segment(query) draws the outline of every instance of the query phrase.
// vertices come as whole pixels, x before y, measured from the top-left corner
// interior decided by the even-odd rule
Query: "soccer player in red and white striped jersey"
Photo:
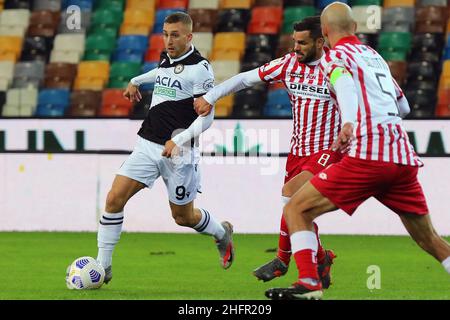
[[[429,217],[426,201],[420,184],[417,178],[418,168],[423,165],[410,144],[401,118],[409,112],[409,104],[400,89],[391,76],[388,66],[378,53],[368,46],[361,44],[354,35],[356,28],[350,7],[340,2],[334,2],[324,9],[321,16],[322,33],[329,41],[332,49],[321,59],[321,67],[329,83],[330,89],[339,106],[343,125],[333,148],[349,150],[348,154],[339,162],[329,166],[306,183],[301,190],[294,195],[284,209],[287,224],[289,228],[293,252],[299,272],[298,280],[290,288],[274,288],[266,291],[266,296],[273,299],[322,299],[322,287],[315,255],[318,246],[314,231],[313,220],[324,213],[340,208],[350,215],[366,200],[373,196],[397,214],[414,240],[427,252],[441,263],[450,274],[450,245],[436,233]]]
[[[336,106],[330,96],[326,81],[319,67],[320,58],[322,57],[324,40],[320,28],[320,16],[307,18],[294,25],[293,39],[294,43],[294,52],[289,53],[256,69],[236,75],[215,87],[202,97],[197,99],[194,104],[198,110],[205,107],[206,112],[220,98],[229,94],[260,83],[269,82],[282,82],[285,86],[291,100],[293,119],[293,129],[290,153],[287,158],[285,184],[282,190],[282,200],[284,205],[296,191],[307,181],[327,166],[340,160],[342,154],[330,150],[332,144],[337,137],[340,127],[341,120]],[[254,274],[259,280],[268,281],[276,277],[284,275],[287,271],[291,256],[291,245],[288,230],[282,215],[277,257],[255,270]],[[314,224],[318,245],[317,258],[321,271],[321,278],[326,289],[330,284],[330,266],[335,256],[331,250],[324,250],[320,244],[317,225]]]

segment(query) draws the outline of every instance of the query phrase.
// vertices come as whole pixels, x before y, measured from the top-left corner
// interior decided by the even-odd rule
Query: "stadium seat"
[[[245,49],[245,39],[246,35],[242,32],[220,32],[216,33],[213,41],[213,51],[211,55],[212,60],[238,60],[240,61],[243,56]],[[221,56],[223,58],[218,58]]]
[[[58,33],[60,34],[73,33],[82,33],[84,34],[89,29],[91,22],[91,12],[89,11],[81,11],[80,21],[79,19],[80,24],[79,25],[75,25],[72,23],[70,23],[70,18],[73,14],[73,13],[69,11],[70,12],[62,12],[60,22],[58,28]]]
[[[154,24],[155,12],[151,10],[147,10],[145,11],[137,9],[127,9],[125,12],[123,22],[120,29],[120,35],[148,35],[150,30]]]
[[[292,116],[292,109],[289,97],[287,91],[283,89],[273,90],[269,91],[267,97],[267,101],[264,107],[264,115],[271,117],[288,117]]]
[[[401,87],[402,87],[406,79],[406,75],[407,63],[404,61],[387,61],[387,63],[390,69],[390,71],[392,75],[399,85]]]
[[[313,0],[284,0],[283,3],[284,3],[284,7],[290,7],[307,6],[313,6],[315,5],[315,1]]]
[[[126,9],[130,9],[149,10],[153,10],[153,12],[156,8],[156,4],[157,0],[127,0],[126,3]]]
[[[150,62],[152,62],[159,61],[161,53],[164,49],[165,48],[162,34],[152,34],[150,37],[149,44],[145,56],[145,61]]]
[[[222,0],[220,6],[221,9],[248,9],[252,7],[252,0]]]
[[[25,88],[30,87],[39,88],[41,84],[44,77],[45,62],[41,61],[31,61],[29,62],[20,62],[16,63],[14,70],[13,87],[16,88]]]
[[[430,33],[441,33],[445,32],[447,21],[445,9],[444,7],[432,6],[427,6],[425,7],[420,7],[416,9],[416,32],[421,33],[429,32]]]
[[[4,8],[7,9],[26,9],[30,10],[31,8],[31,2],[33,1],[21,0],[6,0],[4,3]]]
[[[281,57],[290,52],[294,49],[293,48],[294,43],[292,38],[292,34],[284,34],[280,36],[278,40],[278,44],[276,52],[276,57]]]
[[[362,43],[369,46],[373,48],[376,48],[378,43],[378,34],[370,34],[360,33],[356,33],[356,35],[361,42]]]
[[[189,3],[189,9],[218,9],[220,0],[190,0]]]
[[[102,92],[98,91],[90,90],[75,90],[71,92],[70,101],[70,106],[68,112],[68,116],[81,117],[95,117],[97,114],[97,109],[101,107],[101,102]]]
[[[142,97],[141,101],[134,103],[131,113],[130,118],[133,119],[143,119],[146,117],[152,101],[152,91],[147,91],[141,90],[141,93]]]
[[[103,91],[102,98],[102,104],[99,113],[100,116],[113,117],[127,117],[129,116],[133,106],[132,102],[126,100],[123,96],[123,90],[112,89],[108,89]]]
[[[260,85],[242,90],[236,93],[234,99],[233,113],[236,115],[236,113],[240,113],[247,117],[249,116],[252,111],[260,115],[261,115],[261,110],[265,103],[266,99],[266,95],[267,89],[265,83]]]
[[[258,33],[263,33],[272,34],[277,33],[280,29],[281,23],[283,20],[283,7],[254,7],[251,11],[251,17],[250,21],[248,25],[248,32],[253,34]]]
[[[141,66],[139,63],[121,62],[112,62],[110,69],[110,77],[108,87],[111,88],[125,88],[127,85],[130,79],[138,75],[140,71]]]
[[[317,1],[316,2],[316,7],[321,10],[325,8],[325,7],[335,1],[333,0],[319,0]],[[348,1],[346,0],[338,0],[338,2],[346,3],[347,5]]]
[[[357,23],[357,32],[359,33],[372,34],[376,34],[381,26],[381,20],[377,24],[377,19],[371,19],[374,13],[374,10],[379,10],[376,12],[382,12],[382,8],[380,6],[370,5],[360,5],[354,6],[352,8],[354,18]],[[406,32],[410,31],[407,26]]]
[[[117,30],[123,22],[123,11],[115,11],[110,9],[104,8],[106,9],[100,9],[93,12],[91,20],[91,28],[96,29],[102,29],[108,27],[113,28]]]
[[[421,61],[419,62],[410,62],[408,65],[407,71],[408,75],[407,78],[408,82],[413,81],[420,81],[429,80],[436,81],[438,80],[433,66],[430,62],[426,61]]]
[[[246,32],[248,24],[250,17],[250,10],[246,9],[224,9],[218,11],[216,29],[217,32]]]
[[[103,61],[83,61],[78,64],[78,70],[74,85],[74,90],[102,90],[105,86],[108,81],[109,77],[109,71],[110,67],[109,62]]]
[[[203,57],[208,58],[212,50],[213,44],[213,33],[209,32],[197,32],[193,34],[193,43],[196,49],[201,53]]]
[[[23,42],[23,47],[20,60],[23,61],[28,61],[39,60],[47,62],[51,51],[52,43],[52,38],[40,37],[26,37]]]
[[[415,19],[415,8],[411,7],[394,7],[390,8],[385,8],[382,12],[382,30],[385,32],[410,32],[414,31]]]
[[[244,62],[254,62],[258,64],[259,65],[263,65],[269,62],[273,59],[272,55],[270,53],[251,51],[247,51],[245,56],[244,58]]]
[[[58,34],[55,38],[54,43],[54,47],[52,53],[56,51],[56,52],[71,53],[76,54],[80,59],[84,52],[85,48],[85,34]],[[65,61],[60,61],[63,62]]]
[[[36,88],[19,89],[18,88],[14,89],[10,89],[6,94],[6,101],[4,106],[2,115],[6,117],[31,117],[36,109],[38,92]]]
[[[110,35],[105,35],[95,34],[93,35],[89,35],[86,40],[86,49],[85,53],[84,60],[107,60],[109,61],[111,53],[113,52],[116,45],[116,38]]]
[[[238,61],[212,61],[211,64],[214,71],[215,79],[215,83],[218,84],[231,77],[239,73],[240,67],[240,62]]]
[[[292,34],[293,30],[293,25],[297,22],[302,20],[307,17],[316,15],[316,10],[314,6],[301,6],[299,7],[287,7],[284,9],[283,18],[283,22],[282,33],[287,34]]]
[[[22,47],[22,43],[23,39],[20,37],[14,36],[0,36],[0,61],[13,61],[13,62],[17,61],[20,55]]]
[[[34,0],[33,3],[33,11],[47,10],[51,11],[58,12],[61,10],[61,0]]]
[[[383,2],[383,6],[384,8],[401,7],[415,7],[415,1],[417,0],[384,0]]]
[[[193,32],[214,32],[218,14],[217,10],[211,9],[188,9],[188,13],[191,17],[193,21]]]
[[[444,7],[447,6],[447,0],[418,0],[417,3],[417,5],[421,7],[428,6],[440,6]]]
[[[410,90],[404,91],[410,105],[411,111],[407,118],[415,117],[413,118],[425,118],[432,117],[435,112],[435,107],[437,100],[436,93],[434,89],[428,90],[424,90],[421,89],[417,90]]]
[[[273,56],[275,54],[277,42],[277,36],[264,34],[251,34],[246,36],[246,52],[261,52],[268,53]]]
[[[64,116],[67,109],[69,105],[69,98],[70,94],[69,90],[63,89],[45,89],[39,92],[38,100],[38,104],[36,110],[35,115],[41,117],[60,117]]]
[[[77,67],[75,64],[63,63],[50,63],[46,65],[45,76],[44,87],[48,88],[61,89],[71,89],[74,80],[76,76]]]
[[[107,8],[115,10],[122,11],[124,10],[126,0],[96,0],[95,3],[94,8],[95,6],[95,10],[103,9]]]
[[[10,61],[0,61],[0,91],[6,91],[10,86],[11,85],[14,73],[14,62]]]
[[[58,26],[60,22],[60,11],[41,10],[39,11],[34,11],[31,13],[29,26],[28,27],[27,35],[30,36],[54,37],[57,31]]]
[[[218,100],[215,105],[215,112],[214,116],[217,117],[228,117],[232,114],[233,110],[234,100],[234,94],[230,94]]]
[[[283,2],[285,1],[281,0],[255,0],[253,6],[255,7],[264,6],[262,7],[272,6],[276,6],[283,7],[284,3]]]
[[[158,8],[161,9],[187,9],[189,0],[159,0],[158,3]]]
[[[26,9],[4,9],[0,14],[0,34],[3,35],[18,36],[23,37],[28,27],[30,14],[30,10]]]
[[[80,8],[82,12],[83,11],[92,11],[93,7],[93,0],[62,0],[62,4],[61,5],[64,10],[69,7],[72,6],[76,6]]]

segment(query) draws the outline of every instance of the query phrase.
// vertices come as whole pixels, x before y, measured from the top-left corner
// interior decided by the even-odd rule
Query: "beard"
[[[315,59],[316,50],[316,46],[313,46],[305,55],[304,54],[302,58],[298,58],[298,62],[306,64],[309,63],[317,59]],[[297,51],[296,50],[296,54],[302,54],[301,52]]]

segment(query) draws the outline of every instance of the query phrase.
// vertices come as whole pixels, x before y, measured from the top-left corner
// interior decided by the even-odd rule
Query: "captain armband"
[[[335,67],[331,73],[330,78],[330,82],[332,86],[336,86],[335,85],[339,78],[344,77],[351,77],[350,73],[348,71],[345,67]]]

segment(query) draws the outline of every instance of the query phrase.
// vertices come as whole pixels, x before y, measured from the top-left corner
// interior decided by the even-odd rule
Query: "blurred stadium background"
[[[148,238],[125,232],[115,256],[118,276],[109,291],[98,294],[69,294],[63,284],[63,270],[77,256],[96,254],[95,232],[104,201],[115,172],[133,147],[137,131],[151,102],[152,84],[141,87],[145,99],[133,105],[121,97],[130,78],[156,67],[163,47],[162,27],[165,16],[176,11],[187,11],[194,20],[194,45],[212,62],[217,84],[240,72],[255,68],[290,51],[293,22],[318,13],[332,0],[0,0],[0,214],[1,268],[15,271],[4,273],[1,299],[79,298],[158,299],[260,299],[264,290],[249,274],[253,268],[273,257],[271,246],[276,247],[281,205],[279,198],[292,125],[289,98],[280,84],[260,85],[224,98],[216,105],[216,120],[213,127],[222,133],[233,132],[223,140],[203,149],[208,164],[202,165],[205,196],[200,201],[220,219],[229,218],[236,226],[239,259],[228,274],[233,284],[231,290],[217,266],[215,248],[207,241],[183,235],[152,235]],[[405,123],[412,142],[426,163],[420,175],[438,233],[449,235],[448,201],[450,174],[450,9],[446,0],[353,0],[347,4],[353,7],[358,24],[358,37],[381,53],[410,102],[412,111]],[[338,283],[330,291],[330,298],[396,299],[421,298],[449,299],[449,287],[442,280],[446,275],[437,263],[420,251],[408,237],[347,236],[351,234],[406,235],[403,227],[395,216],[386,209],[369,201],[352,220],[342,214],[328,216],[318,222],[325,235],[323,241],[337,251],[343,265],[335,267]],[[128,204],[124,230],[143,232],[181,232],[169,215],[165,187],[160,183],[150,192],[141,192]],[[253,163],[222,165],[207,154],[223,151],[233,153],[236,159],[249,152],[274,153]],[[366,267],[372,264],[382,265],[384,274],[383,291],[369,291],[366,286]],[[277,130],[276,141],[260,141],[259,131],[247,142],[248,130]],[[161,262],[170,265],[167,276],[160,272],[156,283],[147,267],[161,268]],[[8,231],[90,231],[86,233],[25,233]],[[208,269],[200,285],[196,278],[198,269]],[[263,175],[260,167],[277,169],[271,174]],[[426,286],[416,274],[429,274]],[[399,288],[397,284],[409,281],[413,285]],[[181,282],[183,289],[166,292],[164,288],[178,288]],[[29,259],[34,261],[33,272],[29,271]],[[73,7],[81,9],[79,21]],[[248,235],[244,233],[273,233],[269,235]],[[291,283],[292,276],[282,283]]]
[[[292,44],[291,37],[293,23],[307,16],[318,14],[332,0],[68,0],[0,0],[0,112],[1,117],[143,117],[150,98],[135,106],[121,98],[121,92],[130,78],[156,67],[162,46],[162,28],[164,17],[175,11],[187,11],[194,20],[194,43],[201,52],[212,61],[218,83],[236,73],[254,68],[287,52]],[[450,117],[450,47],[448,33],[450,29],[448,0],[352,0],[349,4],[353,7],[358,23],[358,35],[361,40],[377,49],[388,62],[394,76],[406,93],[412,107],[410,118]],[[253,118],[258,117],[290,117],[291,110],[287,94],[278,84],[252,88],[223,99],[217,104],[217,117]],[[66,9],[74,4],[82,10],[79,28],[73,29],[73,11]],[[151,96],[152,86],[145,86],[143,90],[146,97]]]

